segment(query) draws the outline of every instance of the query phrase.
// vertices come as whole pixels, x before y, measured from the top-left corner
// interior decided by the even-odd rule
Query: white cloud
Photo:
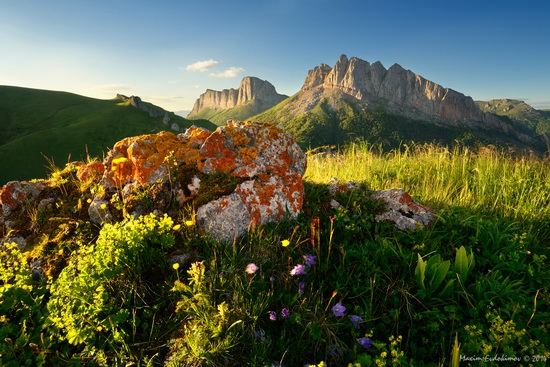
[[[219,62],[212,59],[209,60],[201,61],[200,61],[190,64],[185,67],[185,70],[193,72],[203,72],[217,65],[218,63]]]
[[[240,67],[230,67],[230,68],[218,73],[212,73],[208,75],[212,77],[223,78],[228,78],[235,77],[244,71],[244,69]]]

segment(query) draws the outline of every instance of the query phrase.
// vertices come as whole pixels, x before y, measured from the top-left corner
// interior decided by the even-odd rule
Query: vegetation
[[[304,114],[292,114],[285,110],[285,106],[292,101],[291,97],[269,110],[251,119],[263,121],[279,121],[285,129],[295,135],[297,140],[305,147],[313,147],[336,144],[343,144],[359,139],[381,147],[386,151],[398,148],[402,143],[423,142],[451,146],[457,143],[474,147],[491,144],[506,147],[513,147],[523,149],[532,149],[540,153],[546,152],[547,148],[544,144],[529,146],[504,134],[499,134],[494,131],[488,132],[478,129],[469,129],[465,127],[457,127],[419,120],[388,112],[383,108],[365,108],[341,98],[334,100],[328,96],[310,111]],[[520,131],[529,130],[526,125],[518,122],[515,127]]]
[[[80,215],[90,189],[68,181],[72,175],[57,171],[56,177],[64,177],[60,194],[67,209],[55,217],[38,213],[33,216],[43,229],[30,251],[23,252],[14,244],[3,244],[0,255],[0,366],[144,366],[311,365],[324,366],[392,366],[545,365],[550,358],[550,276],[548,263],[550,231],[550,165],[536,156],[511,158],[498,149],[448,149],[434,145],[410,146],[384,154],[367,144],[352,144],[337,155],[310,156],[305,179],[306,194],[303,212],[295,219],[255,228],[244,238],[223,244],[203,237],[195,226],[192,206],[182,209],[177,217],[147,215],[96,228]],[[438,209],[434,224],[409,232],[399,232],[391,223],[375,222],[375,216],[384,206],[371,198],[371,190],[403,186],[417,201]],[[364,183],[364,187],[332,196],[325,183],[332,177]],[[42,259],[43,278],[36,274],[36,258]],[[333,198],[342,206],[336,210],[330,205]]]
[[[191,118],[194,119],[206,119],[218,125],[224,125],[229,119],[246,120],[255,115],[260,111],[266,110],[262,105],[261,101],[254,99],[243,104],[230,109],[219,109],[205,108]]]
[[[170,128],[161,122],[163,117],[150,117],[148,113],[135,108],[119,99],[100,100],[63,92],[48,91],[16,87],[0,86],[0,167],[5,168],[0,171],[0,185],[10,180],[23,180],[47,176],[47,161],[44,157],[59,164],[65,163],[69,160],[84,160],[88,154],[92,156],[100,156],[118,141],[126,137],[156,132]],[[204,120],[189,121],[170,112],[171,123],[178,123],[181,128],[187,128],[193,124],[214,130],[216,125]]]

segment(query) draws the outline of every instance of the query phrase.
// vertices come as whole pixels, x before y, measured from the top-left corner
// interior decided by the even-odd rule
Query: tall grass
[[[478,366],[485,357],[527,361],[538,367],[550,360],[550,273],[548,263],[550,255],[549,163],[535,157],[513,157],[494,149],[445,148],[432,145],[404,146],[387,154],[365,144],[353,144],[332,157],[310,156],[305,179],[304,207],[299,217],[256,227],[245,236],[228,244],[205,237],[189,218],[193,206],[181,208],[174,199],[169,217],[126,218],[120,223],[97,228],[77,215],[92,192],[77,183],[69,167],[52,175],[52,184],[59,187],[60,207],[39,213],[27,210],[19,215],[30,223],[42,214],[42,222],[58,228],[42,234],[30,254],[21,252],[15,244],[0,245],[0,365],[5,366],[200,366],[301,366],[316,362],[317,366]],[[374,220],[381,205],[363,188],[330,195],[326,182],[332,177],[364,183],[372,189],[403,187],[420,202],[438,208],[437,221],[410,232],[397,231],[393,224]],[[49,279],[35,280],[29,266],[39,258]],[[341,204],[337,209],[331,205],[333,198]],[[41,227],[29,224],[29,231]]]
[[[365,183],[372,189],[403,188],[416,198],[424,203],[437,207],[448,206],[459,206],[471,210],[516,220],[542,221],[550,219],[550,162],[533,156],[522,156],[512,157],[504,151],[493,148],[484,147],[477,149],[462,147],[448,148],[429,144],[408,146],[385,153],[365,143],[354,143],[345,148],[340,154],[324,156],[319,155],[310,157],[305,179],[322,184],[332,177],[336,177],[342,181],[348,180]]]

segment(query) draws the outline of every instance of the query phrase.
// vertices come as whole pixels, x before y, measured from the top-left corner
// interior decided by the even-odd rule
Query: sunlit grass
[[[491,148],[472,149],[465,147],[458,147],[451,149],[434,145],[403,146],[404,150],[395,150],[388,153],[382,153],[374,147],[361,143],[350,145],[339,154],[333,155],[310,157],[305,179],[317,183],[324,183],[333,176],[342,181],[348,180],[365,183],[373,189],[403,188],[416,198],[424,203],[437,207],[448,206],[458,206],[473,210],[519,220],[550,220],[550,163],[534,156],[511,157],[507,152]]]

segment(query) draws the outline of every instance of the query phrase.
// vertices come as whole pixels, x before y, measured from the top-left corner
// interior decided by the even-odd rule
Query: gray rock
[[[403,231],[416,229],[430,224],[435,219],[434,214],[435,211],[414,201],[410,195],[402,189],[378,190],[374,194],[375,199],[383,200],[387,203],[388,210],[384,213],[375,216],[376,221],[388,220],[394,222],[397,228]]]

